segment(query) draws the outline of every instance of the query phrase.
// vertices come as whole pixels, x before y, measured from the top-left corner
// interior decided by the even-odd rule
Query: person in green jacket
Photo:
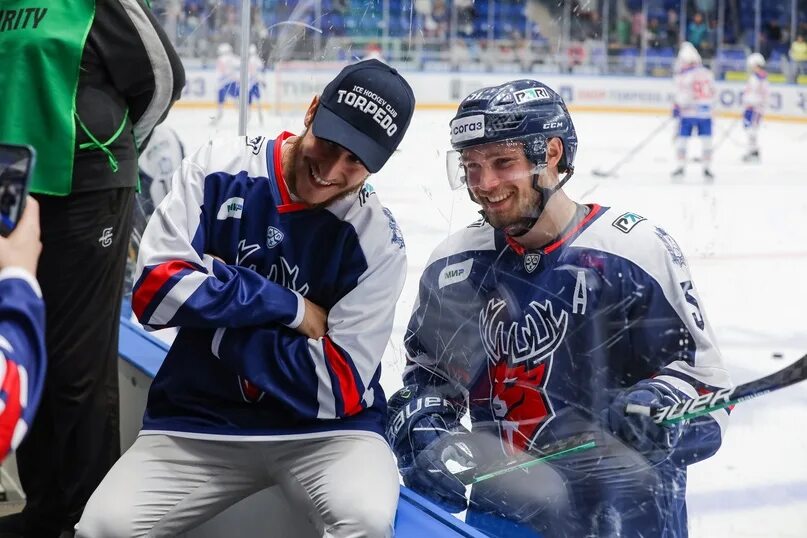
[[[23,512],[0,518],[0,536],[58,537],[64,530],[70,535],[88,499],[120,454],[117,372],[118,333],[124,270],[138,173],[137,158],[155,125],[163,120],[184,86],[184,72],[178,56],[144,0],[65,0],[39,3],[28,0],[3,0],[0,21],[0,50],[4,50],[0,80],[5,102],[0,111],[0,131],[5,142],[33,145],[39,160],[29,188],[40,205],[42,255],[37,272],[47,310],[45,339],[49,362],[40,408],[29,432],[17,452],[20,480],[27,499]]]

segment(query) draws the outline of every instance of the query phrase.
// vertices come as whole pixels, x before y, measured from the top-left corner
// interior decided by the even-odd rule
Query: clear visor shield
[[[518,182],[525,178],[530,178],[539,173],[545,168],[546,140],[543,136],[529,136],[457,150],[450,150],[446,156],[446,170],[450,187],[455,190],[465,187],[472,189],[483,188],[487,185],[499,182]]]

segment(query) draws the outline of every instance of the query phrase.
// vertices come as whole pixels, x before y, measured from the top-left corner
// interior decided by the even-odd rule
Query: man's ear
[[[552,138],[547,141],[547,166],[550,168],[557,168],[563,155],[564,148],[560,138]]]
[[[315,95],[312,100],[306,113],[304,119],[304,127],[309,128],[312,122],[318,106],[319,104],[319,96]]]

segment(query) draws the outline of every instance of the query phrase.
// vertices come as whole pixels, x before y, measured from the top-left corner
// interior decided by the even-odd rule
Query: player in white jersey
[[[769,85],[765,68],[765,58],[759,53],[752,53],[747,59],[747,67],[749,74],[743,93],[742,101],[745,108],[743,115],[743,125],[748,138],[748,151],[743,157],[743,162],[759,162],[758,132],[761,121],[768,99]]]
[[[710,169],[712,146],[712,120],[713,100],[716,93],[714,77],[711,71],[704,67],[699,53],[691,43],[684,41],[679,51],[676,64],[676,73],[674,77],[675,90],[673,116],[679,119],[679,125],[676,149],[677,166],[672,175],[675,180],[683,177],[686,158],[687,142],[695,130],[702,141],[702,152],[703,174],[707,182],[713,181],[714,177]]]
[[[217,123],[221,118],[223,114],[223,107],[228,97],[238,98],[239,93],[238,82],[238,75],[240,67],[240,61],[237,55],[235,55],[230,44],[223,43],[218,46],[217,53],[216,69],[218,92],[216,117],[213,119],[213,123]]]
[[[264,67],[263,62],[259,56],[256,45],[252,44],[249,47],[248,65],[249,83],[248,101],[251,110],[254,100],[258,113],[260,124],[263,125],[263,119],[261,103],[261,87],[263,83],[262,74]]]

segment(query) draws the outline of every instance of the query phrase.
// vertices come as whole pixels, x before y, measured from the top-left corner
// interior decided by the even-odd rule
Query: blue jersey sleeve
[[[15,268],[7,268],[0,272],[0,371],[2,410],[0,414],[0,459],[17,447],[32,422],[41,397],[46,369],[46,356],[44,340],[44,306],[38,284],[28,272]]]
[[[208,166],[226,167],[227,163],[211,163],[212,142],[183,162],[173,177],[171,190],[153,214],[145,231],[140,247],[133,296],[133,310],[142,324],[151,329],[178,326],[193,328],[210,328],[256,326],[275,322],[295,326],[302,308],[302,299],[297,293],[269,280],[247,267],[226,264],[208,253],[207,235],[212,231],[212,223],[221,217],[210,210],[224,197],[222,183],[233,176],[207,173]],[[230,146],[217,148],[218,153],[235,155],[237,161],[243,151],[243,137]],[[237,215],[241,208],[233,207],[232,213]],[[242,172],[242,184],[247,182],[246,174]],[[234,206],[244,202],[233,199]]]
[[[387,237],[391,232],[385,221],[373,223],[383,237],[370,242],[369,248],[363,248],[366,269],[358,276],[355,286],[336,302],[328,313],[328,332],[324,338],[310,339],[287,328],[275,326],[260,328],[218,329],[211,344],[213,354],[258,388],[283,401],[303,418],[331,419],[354,415],[372,405],[376,396],[384,398],[378,383],[381,360],[392,330],[395,305],[403,287],[406,269],[405,250]]]

